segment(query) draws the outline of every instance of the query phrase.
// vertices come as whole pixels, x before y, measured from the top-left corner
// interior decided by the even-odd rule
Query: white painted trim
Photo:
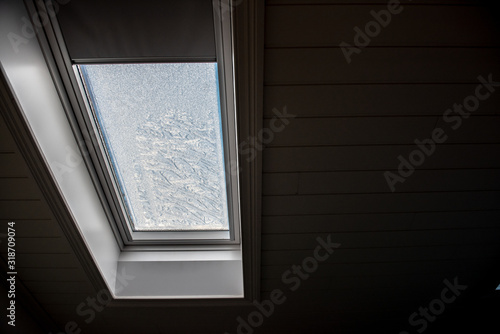
[[[218,251],[204,250],[189,252],[174,252],[151,253],[140,251],[121,252],[89,173],[84,163],[60,98],[38,42],[35,38],[31,38],[28,43],[19,45],[19,53],[15,52],[8,39],[0,39],[0,59],[5,72],[32,134],[74,219],[75,227],[82,237],[109,290],[114,298],[163,298],[168,299],[191,298],[243,298],[243,274],[241,245],[235,250]],[[1,2],[0,21],[0,31],[5,37],[10,32],[23,37],[21,17],[30,17],[22,2],[11,1],[7,4]],[[133,276],[123,288],[122,282],[127,276]],[[69,171],[61,172],[61,165],[70,167]]]
[[[177,299],[232,298],[243,298],[243,278],[241,249],[237,251],[215,251],[143,252],[125,252],[120,255],[117,270],[135,278],[122,285],[117,284],[116,299],[126,298]]]
[[[7,38],[0,39],[0,59],[5,72],[22,111],[47,165],[51,168],[53,177],[70,208],[75,220],[80,223],[76,226],[85,238],[86,244],[101,274],[107,283],[111,292],[115,289],[116,264],[119,254],[119,248],[115,241],[114,235],[106,222],[106,216],[100,206],[100,202],[84,164],[73,167],[70,172],[63,174],[58,171],[58,164],[67,162],[69,151],[79,152],[79,150],[53,82],[37,40],[34,36],[27,43],[18,45],[17,53]],[[23,37],[21,17],[30,17],[21,1],[11,1],[7,4],[4,3],[0,14],[1,29],[3,37],[10,33]]]
[[[237,117],[235,95],[234,56],[232,13],[231,11],[226,15],[221,15],[225,6],[232,6],[231,0],[224,1],[218,0],[213,0],[213,5],[214,27],[216,47],[216,55],[218,64],[219,72],[221,110],[223,114],[223,125],[226,124],[224,131],[226,144],[224,148],[226,174],[229,187],[227,196],[229,200],[228,207],[231,211],[229,212],[230,222],[234,239],[239,243],[241,239],[241,205],[239,181],[239,172],[238,146]]]

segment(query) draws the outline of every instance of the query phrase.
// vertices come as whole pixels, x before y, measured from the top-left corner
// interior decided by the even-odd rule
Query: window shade
[[[178,58],[185,62],[198,60],[209,61],[215,61],[215,45],[212,0],[144,0],[140,1],[114,0],[101,1],[97,0],[73,0],[61,6],[57,17],[70,57],[74,60],[95,60],[105,58],[127,58],[131,59],[160,57],[174,60]]]

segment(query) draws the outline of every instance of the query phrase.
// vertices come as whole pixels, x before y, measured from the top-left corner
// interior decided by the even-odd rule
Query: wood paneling
[[[87,297],[95,298],[95,294],[77,293],[57,293],[59,294],[51,293],[34,293],[34,297],[38,299],[43,301],[43,305],[65,305],[70,308],[74,309],[76,315],[76,309],[79,304],[84,303],[85,305]]]
[[[368,84],[330,85],[293,85],[265,86],[264,114],[266,118],[274,118],[273,108],[282,111],[285,105],[288,113],[297,117],[343,117],[366,116],[424,116],[435,115],[441,117],[446,110],[452,107],[454,103],[462,103],[465,97],[474,94],[477,84],[428,84],[382,84],[372,85]],[[494,114],[499,115],[500,94],[494,93],[486,100],[481,102],[480,106],[474,113],[475,115],[486,114]]]
[[[263,232],[267,234],[275,234],[344,232],[379,231],[403,231],[445,229],[466,229],[500,227],[500,210],[494,210],[492,211],[471,211],[449,212],[409,213],[386,213],[317,215],[309,216],[305,215],[293,216],[267,216],[263,217]]]
[[[13,153],[0,153],[0,174],[3,178],[10,177],[27,177],[29,174],[28,168],[26,166],[22,158],[19,154]],[[2,189],[2,192],[7,191],[7,189]]]
[[[354,172],[343,171],[339,172],[310,172],[288,173],[265,173],[263,177],[263,195],[291,195],[322,194],[357,193],[378,193],[391,192],[386,180],[380,171],[360,171]],[[456,169],[454,170],[416,170],[412,176],[407,178],[404,183],[398,183],[397,192],[421,192],[487,190],[500,190],[500,169]]]
[[[84,271],[80,268],[18,268],[18,275],[22,278],[23,282],[35,281],[52,282],[65,282],[69,281],[71,282],[80,281],[84,282],[88,280],[86,275]]]
[[[16,234],[16,254],[50,254],[54,253],[57,254],[66,254],[71,252],[71,248],[67,240],[63,236],[53,237],[33,237],[29,238]]]
[[[3,189],[0,193],[0,200],[35,200],[40,198],[41,194],[35,183],[31,179],[27,178],[0,178],[0,189]]]
[[[34,199],[32,200],[4,200],[0,201],[0,219],[8,220],[25,219],[47,219],[51,218],[51,213],[46,204],[39,199]]]
[[[272,5],[299,5],[303,6],[306,5],[319,4],[342,5],[350,4],[359,6],[367,4],[374,5],[372,4],[387,5],[387,1],[383,0],[355,0],[351,1],[343,0],[267,0],[265,5],[268,5],[268,9]],[[457,4],[466,5],[475,5],[487,2],[487,0],[414,0],[410,3],[406,3],[409,5],[426,4],[434,4],[453,5]]]
[[[333,240],[342,244],[303,285],[305,290],[295,295],[303,306],[310,301],[314,310],[322,314],[326,305],[329,311],[360,309],[360,303],[367,309],[398,308],[417,300],[439,285],[445,277],[459,273],[477,279],[499,258],[499,216],[500,162],[497,158],[500,94],[493,93],[455,132],[443,119],[444,112],[474,93],[480,76],[497,78],[500,74],[498,25],[490,8],[473,1],[421,1],[403,2],[404,12],[392,16],[390,24],[370,39],[369,45],[351,56],[348,64],[340,46],[341,41],[354,45],[355,26],[363,28],[373,18],[371,12],[386,9],[386,1],[296,0],[271,0],[267,3],[266,24],[264,127],[270,129],[278,112],[286,111],[290,122],[267,141],[263,154],[263,291],[284,285],[279,276],[292,264],[300,264],[317,245],[317,237],[331,234]],[[442,127],[448,137],[392,194],[383,175],[385,170],[398,171],[400,157],[407,158],[417,147],[413,141],[428,138],[436,127]]]
[[[339,118],[296,118],[284,127],[283,131],[275,133],[267,147],[298,146],[324,146],[347,145],[379,145],[412,144],[417,140],[432,139],[432,131],[437,127],[441,127],[447,136],[446,143],[500,143],[500,116],[473,116],[463,120],[460,126],[455,130],[451,127],[457,124],[455,120],[446,122],[440,117],[361,117]],[[264,127],[272,129],[271,125],[278,126],[273,120],[264,122]]]
[[[465,260],[436,261],[406,262],[378,263],[322,263],[318,269],[322,276],[334,278],[344,276],[377,276],[400,275],[418,275],[430,271],[434,273],[439,273],[446,274],[450,272],[467,271],[478,271],[483,270],[492,264],[495,260],[488,260],[484,259],[476,260]],[[277,278],[281,278],[284,273],[290,269],[290,265],[276,265],[272,266],[264,266],[262,270],[262,278],[266,279]]]
[[[342,287],[355,287],[364,290],[372,289],[376,293],[381,293],[380,289],[387,289],[387,294],[396,294],[396,291],[391,292],[392,289],[403,289],[410,290],[423,288],[423,282],[426,282],[429,286],[438,285],[449,275],[440,274],[404,275],[396,275],[364,276],[328,277],[322,277],[312,276],[303,281],[299,288],[302,290],[337,290],[341,291]],[[285,284],[279,279],[263,279],[263,291],[269,291],[277,287],[281,287]],[[465,278],[474,276],[474,273],[463,273],[461,277]],[[349,296],[345,296],[346,299],[338,304],[345,304],[348,300]],[[354,298],[351,292],[350,298],[365,299],[359,295]],[[452,270],[451,274],[456,274]],[[402,296],[397,297],[402,299]]]
[[[407,159],[410,153],[418,147],[415,145],[395,145],[391,146],[339,146],[268,148],[263,151],[263,172],[321,172],[344,171],[397,170],[400,163],[398,156],[402,156]],[[494,144],[488,145],[484,144],[478,145],[461,144],[457,145],[440,145],[432,156],[426,159],[419,169],[456,169],[473,168],[477,169],[492,168],[500,168],[500,155],[496,154],[500,149],[500,145]]]
[[[498,61],[500,49],[496,48],[451,48],[437,47],[433,48],[393,47],[370,48],[368,47],[352,57],[352,62],[348,65],[341,48],[303,48],[265,49],[265,84],[269,85],[314,84],[329,84],[338,83],[349,84],[370,83],[374,84],[385,83],[477,83],[479,75],[486,76],[492,73],[494,79],[500,77],[500,65]]]
[[[79,266],[78,260],[76,258],[72,253],[39,254],[27,253],[20,253],[16,256],[18,264],[17,263],[17,268],[66,268],[64,269],[73,268],[78,268]]]
[[[455,192],[433,193],[402,193],[380,194],[353,194],[331,195],[301,195],[279,196],[264,196],[263,201],[263,216],[288,215],[343,214],[405,212],[462,211],[477,210],[497,210],[500,199],[500,191],[483,191],[481,192]]]
[[[3,119],[0,119],[0,153],[11,153],[16,151],[16,145],[12,137],[10,132],[7,127]]]
[[[43,220],[39,219],[29,220],[19,219],[15,219],[16,236],[28,238],[31,237],[37,237],[41,238],[46,237],[54,238],[61,237],[62,233],[59,226],[55,220],[47,219]]]
[[[56,282],[54,281],[32,281],[29,283],[30,291],[33,293],[43,294],[52,293],[78,293],[95,294],[94,288],[89,282],[75,281]]]
[[[354,46],[355,26],[365,32],[365,25],[371,21],[375,21],[372,11],[376,13],[385,12],[379,15],[385,26],[380,28],[379,33],[370,38],[370,47],[383,46],[499,46],[498,26],[494,20],[489,8],[483,7],[457,6],[441,6],[434,2],[429,6],[406,5],[409,1],[401,1],[402,11],[398,14],[390,14],[387,10],[387,2],[379,5],[362,5],[350,4],[346,1],[344,5],[309,5],[305,2],[300,6],[268,6],[266,13],[266,48],[285,47],[338,47],[342,41]],[[464,26],[475,28],[473,29],[460,29]],[[457,35],[457,29],[462,33]]]
[[[313,256],[312,251],[320,244],[318,238],[324,241],[328,239],[335,243],[340,243],[339,247],[354,248],[406,247],[467,244],[480,243],[495,243],[500,237],[500,228],[492,229],[456,230],[455,229],[445,230],[398,231],[364,232],[354,232],[348,233],[344,232],[330,233],[311,233],[264,235],[262,239],[262,250],[310,249]]]
[[[392,262],[404,262],[427,261],[462,259],[479,259],[487,257],[498,257],[500,253],[500,245],[496,243],[487,244],[484,243],[480,244],[449,245],[412,247],[411,246],[401,247],[361,248],[346,248],[345,245],[335,250],[334,254],[327,259],[324,263],[366,263],[373,262],[377,263]],[[264,250],[262,256],[262,265],[296,264],[302,262],[304,258],[311,256],[312,249],[303,250]]]

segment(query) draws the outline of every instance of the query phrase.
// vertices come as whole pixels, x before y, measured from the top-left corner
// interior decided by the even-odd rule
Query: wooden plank
[[[318,333],[325,334],[329,333],[348,334],[368,333],[373,332],[375,328],[378,333],[398,333],[403,329],[410,329],[408,323],[408,315],[414,311],[413,309],[402,314],[400,304],[394,304],[391,308],[383,307],[363,308],[363,312],[355,311],[355,309],[347,309],[344,304],[340,308],[335,305],[334,299],[329,299],[322,310],[315,308],[311,310],[299,301],[294,301],[293,305],[285,304],[280,307],[280,312],[267,319],[262,328],[262,333],[282,333],[286,331],[290,333]],[[386,320],[389,314],[396,319]],[[362,302],[358,305],[364,305]],[[294,305],[295,309],[291,309]]]
[[[341,334],[354,334],[370,332],[375,328],[381,333],[398,333],[403,329],[410,329],[408,325],[407,318],[414,310],[402,314],[400,304],[394,304],[390,309],[379,307],[369,308],[368,306],[364,308],[364,312],[356,312],[352,309],[332,307],[328,304],[321,310],[309,310],[306,306],[300,307],[302,310],[297,306],[295,310],[290,310],[287,303],[280,314],[267,321],[263,327],[266,333],[280,333],[280,331],[286,330],[290,332],[303,333],[309,332],[314,333],[329,333],[326,331],[332,331]],[[388,314],[392,315],[395,319],[386,320]],[[293,305],[299,305],[299,301]]]
[[[424,138],[429,137],[436,123],[437,116],[431,116],[429,117],[388,117],[336,118],[307,118],[295,119],[289,122],[283,129],[283,131],[275,131],[266,146],[269,147],[292,146],[343,145],[372,145],[395,144],[412,144],[415,138]],[[263,123],[264,128],[271,128],[282,125],[272,120],[268,120]]]
[[[75,310],[79,304],[86,302],[87,297],[96,298],[96,295],[92,293],[88,294],[84,293],[47,293],[49,294],[41,293],[35,293],[34,296],[39,302],[40,304],[45,305],[51,304],[52,305],[58,304],[61,305],[74,305]]]
[[[376,231],[432,230],[435,229],[463,229],[486,228],[496,228],[500,227],[500,209],[495,211],[443,212],[421,213],[394,213],[333,215],[291,216],[268,216],[262,218],[262,234],[293,233],[322,233]]]
[[[432,285],[424,285],[425,277],[421,277],[422,285],[406,289],[400,288],[383,288],[375,287],[371,290],[366,288],[364,284],[358,290],[342,288],[318,289],[313,285],[318,282],[314,277],[301,282],[300,286],[296,291],[292,291],[289,286],[281,284],[277,281],[269,281],[263,292],[264,300],[269,299],[269,292],[277,288],[283,290],[288,302],[280,305],[280,311],[290,317],[310,320],[316,316],[324,318],[341,316],[345,321],[345,315],[350,313],[351,317],[356,314],[355,318],[360,319],[360,313],[368,309],[377,310],[384,309],[383,313],[376,314],[380,317],[388,314],[395,315],[390,309],[398,305],[407,306],[409,300],[424,304],[435,298],[443,288],[443,278],[439,284],[437,277],[433,277]],[[312,328],[308,327],[293,333],[306,333]],[[410,314],[416,310],[412,309],[401,317],[406,320]],[[362,317],[364,325],[374,314],[371,313],[368,317]],[[302,315],[297,311],[299,304],[304,309]],[[370,333],[370,330],[354,331],[353,333]],[[347,333],[344,331],[339,331],[335,325],[334,333]],[[391,333],[378,331],[381,327],[377,326],[377,333]],[[279,329],[275,332],[265,332],[268,333],[282,333]],[[359,324],[359,319],[357,323],[354,319],[353,324]],[[318,333],[327,333],[325,330]],[[318,324],[314,319],[313,324]],[[324,325],[324,321],[318,321]],[[374,325],[373,320],[369,323]],[[294,331],[297,326],[293,326]],[[316,333],[318,331],[310,331]]]
[[[496,260],[492,259],[482,259],[480,260],[474,259],[472,260],[429,261],[413,262],[370,263],[321,263],[314,275],[316,277],[329,277],[333,278],[347,276],[377,276],[400,275],[419,275],[423,273],[434,274],[445,274],[451,272],[483,271],[494,265]],[[271,266],[263,266],[262,271],[262,278],[266,279],[281,278],[284,273],[290,269],[290,265],[273,265]]]
[[[51,316],[57,322],[58,322],[61,328],[65,328],[64,327],[68,321],[78,320],[78,324],[83,328],[84,321],[80,318],[75,316],[76,315],[74,305],[68,308],[68,305],[54,304],[50,304],[42,306]],[[82,334],[86,332],[82,330]]]
[[[83,270],[79,268],[20,268],[17,270],[19,278],[24,282],[33,281],[50,281],[54,282],[73,281],[87,281],[87,277]]]
[[[29,171],[23,159],[20,154],[14,153],[0,153],[0,177],[26,177],[30,176]]]
[[[21,253],[16,255],[16,267],[19,268],[77,268],[81,267],[79,262],[74,254],[31,254]]]
[[[421,289],[423,283],[428,287],[436,287],[443,286],[443,280],[447,278],[453,279],[455,273],[450,273],[450,275],[436,274],[397,276],[370,276],[370,279],[363,275],[359,276],[339,277],[335,279],[312,276],[306,280],[303,281],[300,287],[301,290],[337,290],[341,291],[347,287],[357,287],[360,289],[368,289],[372,288],[372,291],[381,292],[380,289],[404,289],[408,290]],[[280,279],[262,279],[262,291],[269,291],[279,287],[287,286]],[[462,274],[460,283],[465,284],[473,274]],[[359,299],[367,296],[357,295]],[[441,292],[442,287],[438,292]]]
[[[166,319],[164,315],[157,318],[148,315],[141,317],[141,321],[123,322],[119,316],[111,321],[107,321],[108,318],[103,317],[103,323],[96,330],[104,329],[103,334],[112,333],[118,327],[120,333],[128,334],[141,333],[181,333],[187,329],[193,333],[200,333],[207,332],[207,328],[210,327],[209,331],[214,334],[219,333],[225,333],[224,326],[229,319],[236,319],[236,316],[232,316],[232,313],[226,313],[227,308],[223,308],[224,315],[220,315],[207,316],[200,312],[194,313],[198,321],[189,322],[189,316],[180,315],[170,316]],[[93,323],[89,327],[89,333],[95,333]],[[130,318],[135,318],[133,310],[130,314]],[[209,326],[205,325],[208,323],[212,324]],[[180,321],[173,321],[177,319]]]
[[[268,234],[262,236],[262,250],[285,250],[308,249],[312,252],[320,243],[319,239],[326,241],[329,235],[332,242],[340,244],[339,249],[342,247],[357,248],[386,247],[407,247],[447,245],[457,245],[467,243],[493,243],[497,241],[500,236],[500,228],[498,229],[453,230],[408,231],[355,232],[349,233],[339,232],[335,233],[287,234]]]
[[[106,315],[110,312],[108,311],[103,315],[99,313],[94,320],[87,325],[84,320],[88,318],[87,314],[86,318],[80,318],[81,323],[82,333],[87,333],[104,334],[116,332],[124,334],[131,334],[144,332],[145,333],[161,333],[158,328],[164,323],[160,320],[156,320],[151,317],[147,317],[147,319],[139,321],[130,321],[116,320],[110,321]],[[178,324],[172,325],[173,321],[164,321],[170,324],[168,325],[163,325],[169,329],[164,331],[167,332],[173,330],[180,333],[186,326],[186,322],[182,322],[182,325]],[[196,332],[202,332],[204,327],[198,323],[188,325]],[[136,317],[133,314],[128,319]],[[174,316],[167,319],[173,320]],[[177,327],[179,330],[176,331]]]
[[[462,103],[467,96],[474,94],[477,84],[382,84],[378,85],[360,84],[350,85],[326,85],[272,86],[265,86],[264,91],[264,117],[269,118],[277,117],[273,110],[283,111],[283,107],[286,106],[288,114],[299,117],[329,117],[380,116],[422,116],[435,115],[442,116],[447,109],[452,107],[454,103]],[[474,114],[500,114],[498,107],[500,103],[500,94],[492,94],[487,100],[483,101]]]
[[[407,6],[401,2],[402,11],[398,14],[391,14],[387,12],[387,2],[380,5],[316,5],[266,6],[266,47],[338,47],[342,42],[355,45],[354,39],[357,33],[353,27],[357,27],[365,32],[365,25],[372,21],[377,23],[380,32],[372,37],[368,35],[370,46],[500,46],[500,41],[498,28],[495,23],[497,18],[489,8],[484,7],[436,5],[430,6]],[[372,10],[375,14],[384,11],[388,13],[389,17],[384,14],[379,14],[385,26],[381,26],[372,14]]]
[[[29,238],[18,236],[16,234],[16,253],[19,254],[23,253],[28,254],[50,254],[55,253],[60,254],[69,253],[73,252],[68,242],[65,238],[61,237],[49,238]],[[4,251],[2,248],[2,255],[5,255],[6,249]]]
[[[474,192],[448,192],[426,193],[398,193],[376,194],[350,194],[328,195],[301,195],[279,196],[263,196],[263,216],[286,215],[332,214],[368,213],[415,212],[450,211],[459,210],[467,211],[472,210],[497,210],[500,199],[500,191],[490,191]]]
[[[338,248],[324,263],[345,263],[398,262],[429,261],[461,259],[469,259],[500,258],[500,245],[497,243],[488,244],[484,243],[478,244],[465,244],[459,245],[447,245],[403,247],[361,248],[348,248],[344,245]],[[311,256],[312,249],[301,250],[262,250],[262,266],[285,264],[289,265],[303,262],[304,258]]]
[[[146,320],[142,319],[138,319],[133,315],[127,315],[120,319],[111,319],[106,315],[110,312],[108,308],[101,312],[95,312],[95,318],[87,324],[84,320],[89,319],[89,313],[85,313],[81,316],[77,314],[75,309],[77,305],[48,304],[43,306],[56,314],[56,318],[60,323],[61,329],[69,322],[76,322],[77,326],[74,333],[80,333],[84,334],[88,333],[97,334],[118,333],[123,334],[146,333],[160,333],[158,329],[158,324],[162,322],[165,318],[155,319],[150,318]],[[190,325],[189,328],[197,328],[202,326],[198,324],[196,325]],[[175,328],[182,327],[181,325],[169,326]],[[65,312],[63,308],[66,308],[72,312]],[[90,305],[84,311],[92,308]],[[134,318],[134,321],[124,319],[131,319]],[[186,322],[182,323],[185,327]],[[174,319],[170,317],[166,319]],[[224,331],[221,329],[219,333]],[[182,331],[175,331],[179,333]],[[171,321],[165,321],[171,323]]]
[[[266,148],[263,152],[263,172],[318,172],[374,170],[397,170],[400,164],[398,156],[408,159],[409,154],[417,149],[417,145],[402,145],[398,146],[353,146],[319,147],[277,148]],[[500,156],[496,153],[500,151],[500,145],[496,144],[458,145],[441,145],[436,150],[418,169],[455,169],[478,168],[500,168]]]
[[[189,306],[189,312],[185,312],[186,308],[182,307],[111,307],[106,310],[106,318],[111,319],[118,320],[122,319],[124,315],[137,317],[137,318],[142,319],[151,317],[152,318],[158,319],[165,315],[165,310],[168,309],[169,316],[170,316],[179,320],[181,326],[185,326],[185,322],[182,320],[188,320],[195,313],[199,319],[204,318],[208,320],[219,317],[230,317],[235,320],[237,316],[241,315],[242,310],[252,311],[254,306],[252,305],[240,306],[242,307],[224,306],[213,307],[199,306]],[[200,331],[204,333],[205,331]]]
[[[353,55],[351,64],[347,63],[341,48],[301,48],[269,49],[265,50],[265,60],[264,81],[266,85],[301,84],[365,83],[477,83],[479,75],[487,76],[491,73],[494,79],[500,77],[499,48],[432,48],[389,47],[385,48],[364,48],[360,54]]]
[[[0,200],[27,200],[38,199],[42,197],[41,193],[38,188],[34,180],[27,178],[0,178]]]
[[[49,209],[45,203],[39,200],[0,200],[0,219],[16,221],[18,219],[49,219],[52,217],[51,213]]]
[[[425,277],[421,277],[421,284],[407,289],[390,288],[386,289],[373,288],[371,292],[363,289],[358,293],[348,290],[351,294],[351,299],[346,298],[346,290],[338,289],[313,290],[306,288],[315,283],[306,279],[297,291],[285,290],[288,302],[278,306],[284,317],[283,322],[288,318],[296,320],[293,325],[301,323],[297,318],[304,322],[311,321],[313,326],[319,322],[324,326],[326,318],[330,320],[335,319],[344,325],[351,324],[351,329],[361,325],[365,329],[347,333],[371,333],[375,327],[377,333],[399,333],[401,329],[409,329],[408,318],[413,312],[418,312],[420,307],[428,306],[431,301],[440,297],[440,293],[446,286],[443,281],[447,278],[451,283],[455,277],[432,277],[432,282],[426,283]],[[399,316],[404,327],[394,328],[389,331],[378,331],[382,328],[378,324],[383,320],[394,317],[391,322]],[[472,278],[459,276],[458,283],[470,287],[477,281]],[[470,301],[464,300],[462,296],[452,304],[454,308],[462,302],[471,305]],[[321,328],[334,329],[334,333],[346,333],[338,330],[335,326]],[[293,333],[307,333],[310,326],[304,326],[303,330]],[[451,333],[446,330],[437,332],[433,331],[430,333]],[[263,299],[269,299],[269,294],[265,293]],[[328,332],[320,329],[319,333],[330,333]],[[281,333],[277,327],[277,331],[268,333]],[[415,296],[415,291],[423,294]],[[446,312],[450,312],[451,308],[447,307]],[[338,294],[339,300],[335,299]],[[299,327],[293,326],[294,330]]]
[[[296,290],[292,291],[293,284],[280,284],[279,280],[266,280],[266,285],[262,292],[264,299],[269,299],[269,292],[275,289],[281,289],[286,295],[290,302],[300,303],[301,301],[305,303],[304,307],[308,307],[308,313],[312,311],[309,307],[313,301],[320,305],[326,306],[332,304],[332,309],[339,310],[348,308],[355,312],[367,309],[365,307],[359,308],[360,303],[364,305],[368,304],[371,306],[377,305],[382,308],[387,309],[394,305],[407,305],[409,301],[417,303],[427,303],[436,298],[445,286],[443,281],[447,279],[452,282],[454,277],[457,277],[460,284],[472,281],[470,277],[475,274],[469,274],[462,272],[451,272],[440,275],[415,275],[415,278],[421,280],[420,284],[413,284],[405,288],[398,285],[393,287],[384,287],[374,286],[371,288],[365,283],[355,288],[348,285],[340,286],[344,281],[337,283],[333,278],[329,288],[325,280],[317,277],[314,272],[308,279],[303,280]],[[399,275],[397,278],[404,280],[410,279],[407,275]],[[318,312],[324,313],[325,311],[319,310],[320,307],[313,307]],[[362,277],[356,277],[355,283],[359,281]],[[373,278],[369,276],[364,278],[368,281]],[[411,310],[409,315],[415,310]],[[293,310],[288,310],[294,313]],[[404,316],[407,318],[408,314]]]
[[[9,130],[6,125],[4,120],[3,117],[0,117],[0,152],[4,153],[7,152],[17,152],[17,147],[13,138]]]
[[[447,143],[498,143],[500,136],[500,131],[498,131],[500,124],[500,117],[492,116],[479,116],[472,114],[470,116],[459,121],[456,119],[447,122],[443,117],[439,117],[435,127],[444,129],[444,130],[448,136]]]
[[[63,282],[43,281],[30,281],[26,283],[26,285],[32,293],[37,294],[60,293],[79,293],[94,294],[97,293],[89,281],[67,281]]]
[[[285,126],[273,120],[265,121],[263,127],[271,129],[283,126],[283,131],[274,131],[266,146],[271,147],[293,146],[366,145],[412,144],[417,140],[432,138],[432,131],[437,127],[443,129],[448,137],[445,143],[500,143],[500,117],[476,116],[463,119],[461,125],[456,130],[451,127],[457,125],[456,121],[446,122],[439,116],[431,116],[427,117],[373,117],[339,118],[304,118],[294,119]]]
[[[59,226],[55,220],[49,220],[51,219],[43,220],[26,220],[16,219],[15,222],[16,235],[19,237],[62,237],[63,234]]]
[[[384,0],[355,0],[351,1],[345,0],[266,0],[266,6],[287,5],[301,5],[324,4],[342,5],[351,4],[355,5],[374,4],[387,5],[388,1]],[[457,4],[466,4],[475,5],[480,4],[487,3],[487,0],[412,0],[411,4],[415,5],[416,4],[450,4],[448,5]],[[406,4],[410,6],[410,3]]]
[[[379,171],[356,171],[352,172],[345,171],[341,172],[279,173],[263,173],[263,195],[322,194],[359,193],[370,193],[391,192],[383,173]],[[458,169],[456,170],[418,170],[403,183],[398,185],[397,192],[456,191],[475,190],[500,190],[500,169]]]
[[[263,195],[283,195],[298,194],[299,173],[264,173],[263,176],[262,187],[262,191]]]
[[[440,298],[440,294],[445,287],[444,280],[455,281],[452,273],[448,276],[437,277],[439,276],[420,277],[420,285],[414,283],[406,289],[393,287],[393,289],[375,287],[370,291],[365,289],[364,283],[357,294],[355,290],[337,288],[333,289],[316,289],[313,285],[317,283],[315,279],[306,280],[296,292],[292,294],[289,289],[287,295],[291,303],[300,303],[307,312],[303,317],[310,317],[312,313],[323,314],[323,317],[328,317],[328,312],[334,316],[340,316],[344,322],[349,317],[353,324],[360,324],[358,319],[363,318],[362,326],[368,326],[366,321],[370,321],[370,328],[377,322],[389,316],[399,316],[401,320],[406,321],[406,326],[392,331],[378,331],[380,326],[375,327],[378,333],[399,333],[399,330],[408,327],[408,317],[422,306],[427,306],[433,299]],[[458,282],[463,285],[472,286],[475,280],[469,276],[458,276]],[[284,304],[283,312],[290,314],[296,314],[293,309],[287,310],[288,305]],[[362,333],[371,332],[368,328],[353,333]],[[399,308],[398,310],[390,309],[394,307]],[[348,292],[352,294],[348,299]],[[373,309],[373,313],[366,312]],[[407,277],[401,277],[402,281]],[[321,305],[328,310],[322,309]],[[362,317],[364,312],[368,313]]]

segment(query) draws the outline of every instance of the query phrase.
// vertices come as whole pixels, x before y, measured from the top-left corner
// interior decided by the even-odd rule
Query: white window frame
[[[33,40],[25,46],[23,57],[17,56],[8,44],[2,46],[1,58],[2,65],[32,136],[35,140],[72,217],[78,232],[90,253],[107,287],[115,299],[203,299],[224,298],[235,299],[244,298],[242,243],[227,245],[169,245],[165,246],[151,245],[129,247],[121,244],[115,237],[115,233],[108,222],[110,218],[101,202],[99,194],[93,183],[91,170],[83,163],[84,154],[80,153],[79,144],[80,139],[73,134],[72,120],[67,117],[65,110],[71,106],[67,96],[61,93],[61,79],[54,74],[55,60],[42,53],[50,42],[43,36],[39,36],[40,44]],[[21,2],[9,9],[9,15],[13,18],[31,16]],[[8,20],[9,28],[13,33],[22,34],[21,28],[15,20]],[[66,163],[72,163],[71,172],[61,173],[60,165]],[[27,3],[31,13],[36,9],[33,4]]]
[[[114,176],[113,167],[107,157],[105,146],[102,142],[99,127],[94,120],[92,108],[79,70],[78,65],[89,64],[88,60],[81,62],[79,61],[72,65],[72,80],[77,83],[78,89],[75,93],[80,94],[80,113],[92,127],[91,136],[99,139],[95,146],[99,156],[89,157],[90,163],[104,170],[99,179],[101,185],[108,188],[103,190],[107,197],[108,203],[115,206],[113,212],[117,238],[121,238],[125,246],[152,244],[162,245],[175,244],[193,245],[198,244],[239,244],[241,239],[240,232],[241,228],[239,186],[238,173],[232,172],[238,169],[236,118],[234,82],[233,45],[231,13],[220,15],[222,3],[217,0],[213,0],[213,9],[216,59],[219,81],[219,92],[223,139],[223,146],[226,176],[226,188],[229,225],[229,231],[134,231],[126,207],[120,195],[118,182]],[[149,59],[126,59],[130,63],[148,62]],[[125,61],[117,59],[111,62],[103,60],[102,64],[113,64]],[[81,131],[85,131],[84,126],[80,124]],[[102,63],[94,59],[91,63]],[[162,61],[158,59],[153,60],[157,63]],[[183,61],[176,58],[176,62]]]

